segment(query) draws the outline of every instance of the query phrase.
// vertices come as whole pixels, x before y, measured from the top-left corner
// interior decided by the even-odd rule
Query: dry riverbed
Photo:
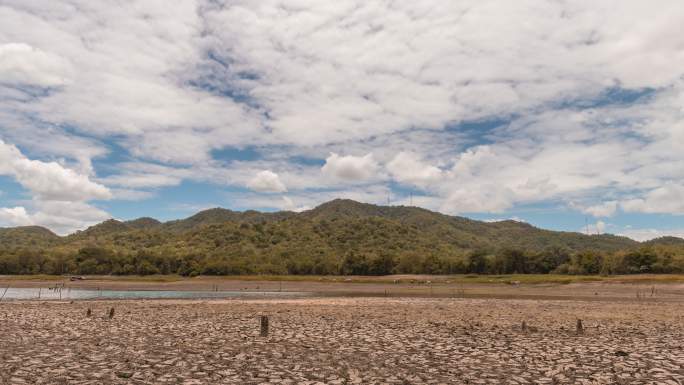
[[[512,384],[681,384],[684,378],[684,307],[679,303],[640,301],[625,302],[476,299],[319,298],[295,299],[190,301],[172,300],[136,301],[16,302],[0,303],[0,384],[100,384],[104,383],[157,384],[250,384],[271,383],[294,384]],[[259,336],[259,318],[262,314],[270,316],[270,336]],[[583,334],[575,331],[578,317],[583,321]],[[112,320],[107,317],[110,309],[115,308]]]

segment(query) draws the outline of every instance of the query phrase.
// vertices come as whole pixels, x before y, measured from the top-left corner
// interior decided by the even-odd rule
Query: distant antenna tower
[[[586,218],[585,216],[585,223],[586,231],[586,235],[590,235],[588,220],[587,216]]]

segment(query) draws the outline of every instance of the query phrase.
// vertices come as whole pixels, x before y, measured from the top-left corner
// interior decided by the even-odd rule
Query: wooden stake
[[[261,332],[260,333],[261,337],[267,337],[269,333],[269,321],[268,316],[261,316],[260,323],[261,328]]]
[[[91,308],[88,308],[86,314],[87,317],[90,317],[92,315],[92,311]]]
[[[583,334],[584,331],[582,321],[581,319],[577,319],[576,328],[577,335],[578,334]]]
[[[110,307],[109,315],[109,319],[112,319],[114,317],[115,311],[113,307],[111,309]]]

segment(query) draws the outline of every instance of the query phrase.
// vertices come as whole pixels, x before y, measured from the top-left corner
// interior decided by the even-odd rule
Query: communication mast
[[[589,228],[588,219],[589,218],[585,217],[585,221],[586,235],[588,235],[589,237],[590,233]]]

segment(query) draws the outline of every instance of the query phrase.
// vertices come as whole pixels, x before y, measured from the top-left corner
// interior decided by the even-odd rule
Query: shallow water
[[[73,289],[68,288],[53,290],[46,288],[10,288],[6,290],[0,287],[0,295],[3,301],[12,300],[54,300],[107,299],[200,299],[223,298],[273,298],[305,296],[311,293],[299,292],[267,292],[245,291],[189,291],[157,290],[95,290]]]

